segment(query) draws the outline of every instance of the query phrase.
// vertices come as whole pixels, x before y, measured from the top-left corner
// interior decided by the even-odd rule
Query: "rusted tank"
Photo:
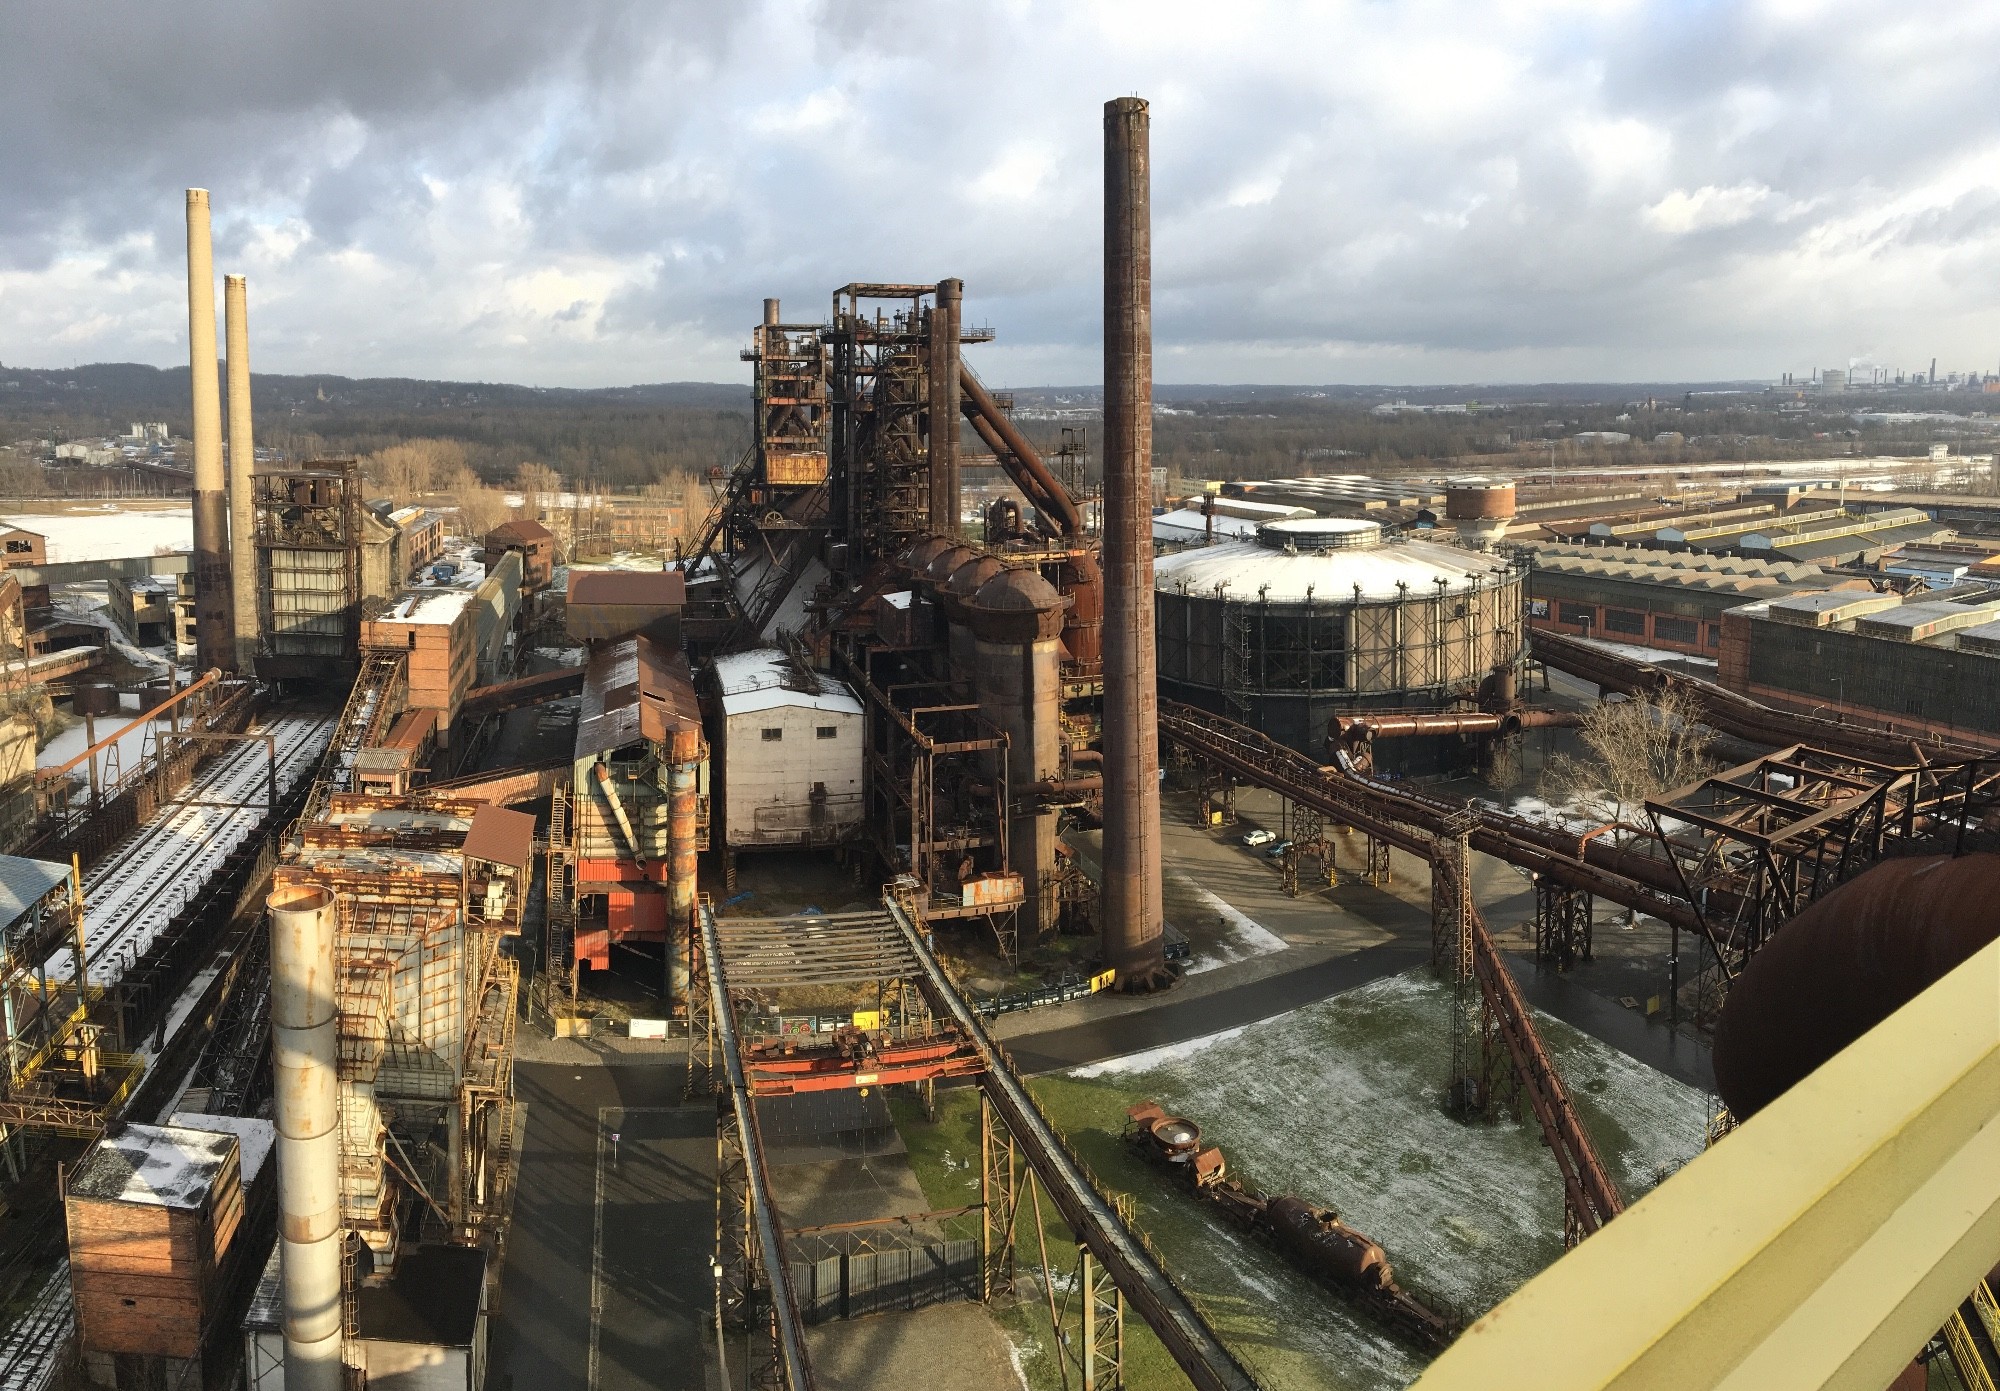
[[[1393,1273],[1383,1248],[1341,1222],[1332,1210],[1317,1208],[1294,1196],[1282,1196],[1267,1202],[1263,1221],[1278,1244],[1309,1268],[1327,1278],[1365,1290],[1386,1290],[1394,1284]]]
[[[1739,1121],[1750,1116],[2000,935],[2000,854],[1980,853],[1955,857],[1915,857],[1886,860],[1822,897],[1779,930],[1751,961],[1731,988],[1716,1033],[1713,1058],[1719,1093]]]

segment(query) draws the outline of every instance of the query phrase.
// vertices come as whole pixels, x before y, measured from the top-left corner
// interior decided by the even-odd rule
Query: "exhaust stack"
[[[280,1220],[282,1316],[285,1346],[284,1385],[287,1391],[339,1391],[343,1384],[337,1054],[335,980],[336,910],[331,892],[316,885],[276,889],[266,901],[270,924],[271,1015]]]
[[[1149,110],[1145,100],[1129,96],[1107,102],[1104,111],[1104,578],[1104,798],[1102,953],[1121,990],[1144,992],[1171,982],[1164,956],[1159,799],[1158,721],[1151,523],[1151,398]]]
[[[255,561],[253,476],[255,457],[247,323],[247,280],[242,274],[225,276],[225,324],[228,382],[228,522],[234,646],[239,671],[251,675],[260,637]]]
[[[194,495],[193,524],[197,665],[201,669],[235,670],[221,417],[209,198],[207,189],[187,189],[187,241]]]
[[[930,361],[929,438],[930,482],[929,522],[933,532],[957,537],[961,530],[961,501],[959,443],[960,316],[963,290],[962,280],[949,279],[938,282],[931,318]]]

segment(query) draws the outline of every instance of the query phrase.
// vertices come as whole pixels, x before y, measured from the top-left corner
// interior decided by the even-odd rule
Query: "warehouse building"
[[[714,666],[718,735],[713,741],[719,783],[723,790],[723,844],[734,850],[832,845],[859,832],[862,823],[863,705],[845,684],[795,663],[773,648],[717,657]]]
[[[1635,546],[1579,546],[1553,544],[1522,548],[1533,558],[1528,580],[1529,627],[1716,659],[1721,646],[1723,613],[1747,602],[1776,599],[1838,587],[1869,589],[1866,580],[1829,577],[1817,565],[1653,550]]]
[[[1772,705],[1902,730],[2000,746],[2000,585],[1972,583],[1911,597],[1859,591],[1808,593],[1732,608],[1725,615],[1718,679],[1723,686]]]

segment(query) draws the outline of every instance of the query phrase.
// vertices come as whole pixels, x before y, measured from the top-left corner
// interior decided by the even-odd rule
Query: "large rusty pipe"
[[[1130,97],[1111,100],[1104,107],[1104,565],[1105,589],[1103,733],[1105,802],[1102,866],[1102,953],[1121,990],[1147,990],[1165,982],[1159,800],[1159,757],[1151,516],[1151,394],[1149,113],[1146,101]]]
[[[247,280],[243,275],[227,275],[224,284],[228,387],[228,501],[233,645],[238,670],[253,675],[254,656],[259,645],[258,591],[255,570],[253,477],[255,454],[247,321]]]
[[[1503,713],[1467,712],[1415,713],[1409,712],[1359,713],[1333,720],[1334,736],[1350,743],[1363,740],[1431,734],[1511,734],[1527,728],[1574,727],[1580,719],[1579,712],[1560,710],[1522,710]]]
[[[930,523],[932,531],[956,537],[960,532],[959,419],[959,316],[964,285],[957,279],[945,279],[938,284],[930,320],[930,397],[929,401]]]
[[[667,773],[669,849],[668,922],[664,950],[668,956],[671,1003],[677,1013],[685,1009],[689,982],[689,944],[694,923],[698,860],[698,762],[670,764]]]
[[[331,892],[318,885],[282,887],[268,896],[274,1089],[285,1387],[287,1391],[337,1391],[342,1385],[342,1278],[340,1250],[337,1041],[335,959],[336,910]]]
[[[1064,538],[1082,534],[1082,515],[1076,503],[1035,450],[969,368],[961,360],[959,377],[962,415],[971,422],[985,444],[1030,502]]]
[[[636,864],[643,868],[648,862],[640,839],[616,790],[616,786],[607,764],[600,762],[593,766],[594,778],[623,836]]]
[[[190,188],[186,195],[193,464],[193,532],[197,666],[235,670],[228,550],[228,523],[224,473],[209,194],[206,189]]]

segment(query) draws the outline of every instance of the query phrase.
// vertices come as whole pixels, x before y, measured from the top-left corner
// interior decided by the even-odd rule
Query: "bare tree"
[[[511,512],[504,493],[488,486],[468,467],[462,465],[445,481],[441,490],[448,496],[450,505],[457,514],[456,534],[468,538],[482,538],[510,518]]]
[[[1540,781],[1544,800],[1601,823],[1634,823],[1647,799],[1701,779],[1715,766],[1709,754],[1716,735],[1700,722],[1697,702],[1683,689],[1673,687],[1642,697],[1599,701],[1582,714],[1577,733],[1588,752],[1585,756],[1558,755],[1545,766]]]
[[[365,475],[376,487],[400,503],[410,503],[451,486],[460,472],[468,469],[467,455],[462,444],[452,439],[419,438],[393,445],[367,457],[364,463]]]
[[[563,478],[556,469],[540,462],[524,462],[516,468],[513,487],[524,496],[524,515],[530,519],[540,519],[545,511],[559,506],[563,489]]]

